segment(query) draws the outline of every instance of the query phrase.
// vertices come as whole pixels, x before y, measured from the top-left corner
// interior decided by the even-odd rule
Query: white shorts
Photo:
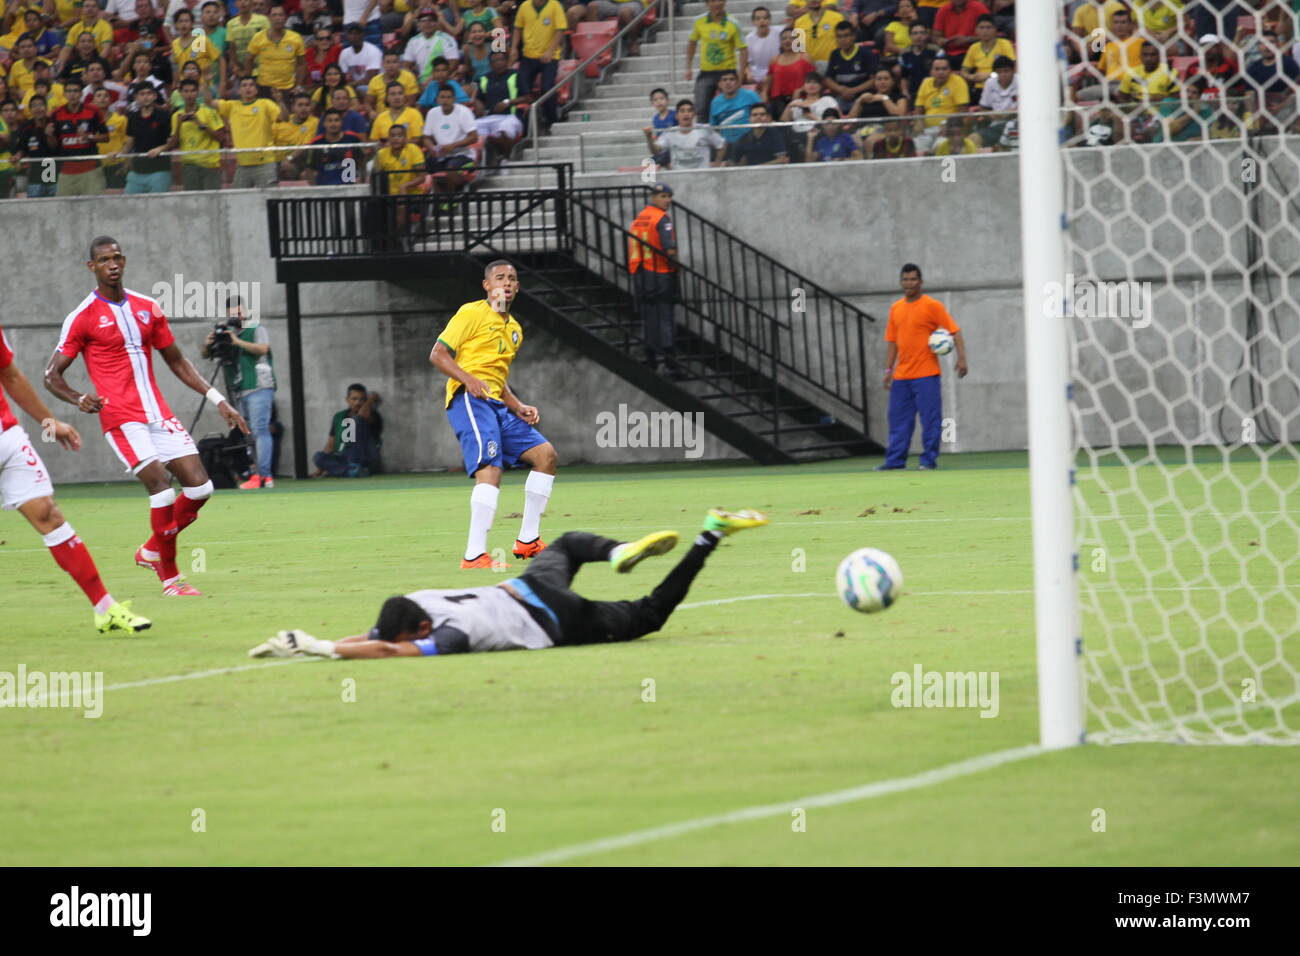
[[[135,474],[155,460],[165,464],[175,459],[198,454],[197,446],[177,418],[150,423],[128,422],[107,431],[104,436],[117,456],[131,473]]]
[[[498,135],[504,135],[511,138],[520,138],[523,134],[523,127],[521,122],[516,116],[509,114],[494,114],[475,119],[476,125],[479,135],[486,138]]]
[[[14,510],[28,501],[38,498],[53,496],[54,490],[47,469],[22,426],[14,425],[0,434],[0,502],[4,510]]]

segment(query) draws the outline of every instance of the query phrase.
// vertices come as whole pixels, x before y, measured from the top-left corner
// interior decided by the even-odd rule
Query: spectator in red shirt
[[[149,0],[136,0],[134,7],[136,18],[130,21],[120,20],[114,32],[114,43],[129,45],[124,55],[129,55],[137,49],[151,51],[158,48],[170,51],[170,40],[159,12]]]
[[[1246,87],[1236,61],[1231,57],[1231,52],[1221,41],[1217,34],[1207,34],[1198,39],[1202,49],[1198,62],[1192,64],[1188,76],[1189,80],[1201,74],[1208,81],[1203,93],[1207,99],[1214,99],[1226,96],[1233,97],[1244,95]]]
[[[914,140],[908,135],[909,123],[905,120],[894,120],[885,124],[884,137],[875,141],[870,150],[870,158],[875,159],[904,158],[911,158],[917,155]]]
[[[311,44],[306,47],[305,62],[308,82],[312,88],[322,83],[324,70],[327,66],[337,63],[343,47],[336,40],[332,29],[326,25],[316,30]]]
[[[949,57],[955,58],[954,62],[960,63],[968,48],[977,41],[976,25],[980,16],[991,15],[990,10],[979,0],[949,0],[936,14],[934,29],[936,35],[944,45]]]
[[[94,108],[82,102],[83,83],[76,77],[67,80],[64,86],[65,104],[52,113],[51,119],[61,155],[96,154],[98,143],[108,139],[107,128]],[[75,160],[61,163],[58,171],[57,196],[95,195],[102,193],[105,187],[104,175],[97,160]]]
[[[793,29],[787,28],[780,33],[780,52],[769,63],[767,73],[758,91],[761,98],[768,102],[770,115],[781,116],[791,97],[801,89],[808,74],[816,71],[816,65],[805,52],[794,52],[793,47]]]

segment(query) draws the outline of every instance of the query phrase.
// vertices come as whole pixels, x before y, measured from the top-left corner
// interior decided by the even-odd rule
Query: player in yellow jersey
[[[518,558],[531,559],[546,547],[540,536],[540,519],[551,494],[557,463],[555,448],[533,427],[540,421],[537,408],[521,403],[506,383],[510,365],[522,342],[523,330],[509,311],[520,283],[515,268],[506,260],[494,260],[486,266],[482,283],[486,298],[464,304],[445,326],[430,354],[430,363],[448,378],[445,393],[446,415],[461,445],[467,474],[476,481],[471,496],[471,523],[461,568],[501,568],[504,562],[493,562],[487,554],[487,536],[496,513],[502,469],[523,462],[533,469],[526,481],[522,525],[512,553]]]

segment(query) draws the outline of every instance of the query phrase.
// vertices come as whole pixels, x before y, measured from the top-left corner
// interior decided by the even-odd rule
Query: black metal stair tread
[[[768,388],[758,389],[743,390],[735,392],[721,393],[711,393],[695,396],[703,401],[711,401],[725,399],[732,399],[736,400],[763,395],[770,395],[772,390],[769,386]],[[712,379],[707,377],[704,381],[708,382]]]
[[[822,423],[796,424],[782,427],[775,429],[756,431],[756,433],[765,437],[773,435],[793,432],[808,431],[834,427],[836,423]]]
[[[736,413],[726,413],[728,417],[737,418],[748,417],[758,415],[786,414],[791,412],[804,411],[811,411],[810,407],[806,405],[783,405],[774,409],[770,407],[761,409]]]
[[[845,449],[865,446],[868,441],[864,438],[860,439],[822,443],[785,449],[788,454],[794,455],[811,452],[833,449]]]

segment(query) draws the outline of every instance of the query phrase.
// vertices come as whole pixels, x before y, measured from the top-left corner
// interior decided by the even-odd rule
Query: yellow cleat
[[[730,535],[742,530],[767,525],[769,521],[768,517],[760,512],[752,510],[746,510],[731,512],[715,508],[709,510],[705,517],[704,530],[719,533],[725,536]]]
[[[677,545],[678,535],[675,531],[662,531],[649,534],[636,541],[622,544],[611,553],[610,560],[616,573],[627,573],[642,560],[648,557],[660,555],[670,551]]]
[[[145,630],[151,627],[152,622],[148,619],[131,612],[129,601],[114,603],[105,614],[95,614],[95,622],[97,629],[100,633],[108,633],[112,631],[122,631],[133,633]]]

